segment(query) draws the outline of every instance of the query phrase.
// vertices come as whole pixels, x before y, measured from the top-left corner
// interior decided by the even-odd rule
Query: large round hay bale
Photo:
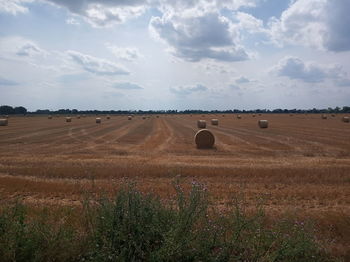
[[[218,125],[219,123],[218,119],[212,119],[211,122],[212,125]]]
[[[237,119],[241,119],[242,118],[241,115],[237,115]]]
[[[323,114],[322,114],[321,118],[323,119],[327,119],[327,115]]]
[[[266,120],[259,120],[258,123],[259,127],[262,128],[267,128],[268,126],[268,121]]]
[[[0,119],[0,126],[7,126],[8,124],[8,119]]]
[[[213,147],[215,142],[215,138],[214,136],[209,130],[205,129],[200,129],[195,135],[195,142],[197,146],[197,148],[211,148]]]
[[[132,116],[128,116],[128,120],[132,120]]]
[[[197,123],[197,127],[200,128],[206,128],[206,121],[204,120],[198,120]]]
[[[71,117],[66,117],[65,120],[66,118],[66,122],[71,122],[72,121]]]
[[[99,124],[101,123],[101,118],[96,118],[96,123]]]
[[[343,122],[349,123],[350,122],[350,118],[346,116],[345,115],[342,119]]]

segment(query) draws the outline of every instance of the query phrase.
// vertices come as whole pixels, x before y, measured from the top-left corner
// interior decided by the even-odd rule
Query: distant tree
[[[0,114],[7,114],[5,115],[10,114],[14,114],[15,112],[13,107],[7,105],[4,105],[0,106]]]
[[[25,107],[21,106],[17,107],[14,108],[14,113],[17,114],[26,114],[27,113],[27,109]]]

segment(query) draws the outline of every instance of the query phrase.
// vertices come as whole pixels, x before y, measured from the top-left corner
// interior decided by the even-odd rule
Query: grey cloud
[[[194,86],[184,86],[170,88],[170,91],[175,94],[180,95],[188,95],[193,93],[206,91],[209,89],[203,85],[199,84],[198,84]]]
[[[121,83],[116,83],[112,86],[117,89],[130,90],[138,90],[143,89],[142,87],[134,83],[126,82],[119,82]]]
[[[12,86],[20,84],[16,82],[11,80],[0,77],[0,85],[3,86]]]
[[[26,43],[25,43],[17,50],[16,54],[19,56],[31,56],[37,54],[39,54],[43,52],[38,46],[33,43],[29,42]]]
[[[277,65],[272,68],[271,72],[279,76],[285,76],[291,79],[297,79],[309,83],[319,83],[324,81],[328,79],[332,80],[336,85],[341,86],[346,86],[350,84],[350,80],[347,78],[347,74],[340,65],[336,65],[328,66],[312,62],[306,63],[300,59],[296,57],[285,57],[279,61]]]
[[[46,0],[47,2],[52,3],[58,6],[66,8],[72,13],[80,15],[86,19],[89,23],[96,27],[104,27],[124,22],[128,19],[141,15],[145,11],[147,2],[146,0],[119,0],[117,1],[111,0],[51,0]]]
[[[251,82],[249,79],[243,76],[242,76],[234,81],[238,84],[248,83]]]
[[[215,12],[211,12],[195,16],[189,16],[185,17],[176,15],[174,16],[163,15],[163,17],[152,17],[150,24],[150,29],[161,39],[168,43],[173,49],[173,54],[178,57],[182,58],[189,61],[196,62],[207,58],[222,61],[230,61],[228,62],[247,60],[248,56],[244,49],[236,45],[234,41],[235,35],[230,21],[224,17]]]
[[[104,59],[102,59],[70,50],[71,51],[67,51],[67,53],[75,63],[79,64],[83,69],[89,72],[99,75],[128,75],[129,71],[120,65]]]
[[[270,22],[270,33],[273,40],[280,44],[286,43],[314,47],[319,49],[338,52],[350,50],[350,27],[348,26],[350,22],[350,18],[348,11],[350,8],[350,1],[346,0],[341,1],[331,0],[326,0],[322,1],[316,0],[299,0],[293,2],[288,9],[284,11],[279,19],[272,19]]]

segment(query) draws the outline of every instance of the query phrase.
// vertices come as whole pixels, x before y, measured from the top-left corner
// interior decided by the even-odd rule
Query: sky
[[[40,0],[0,0],[0,105],[23,106],[30,110],[43,109],[54,110],[64,108],[108,110],[149,110],[184,109],[221,110],[229,109],[320,108],[349,106],[350,98],[350,18],[350,0]]]

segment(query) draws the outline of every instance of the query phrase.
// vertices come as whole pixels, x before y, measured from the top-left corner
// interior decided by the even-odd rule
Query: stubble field
[[[350,124],[341,121],[342,114],[323,120],[320,115],[278,115],[266,114],[254,116],[242,113],[242,119],[237,119],[235,115],[155,115],[145,119],[136,115],[131,121],[125,116],[112,115],[109,121],[102,115],[102,124],[95,124],[95,115],[79,119],[72,116],[72,123],[66,123],[63,116],[55,117],[51,120],[44,116],[18,117],[9,117],[9,126],[0,126],[0,201],[5,202],[19,198],[28,204],[51,205],[78,205],[85,193],[114,192],[127,179],[135,180],[142,191],[155,193],[163,199],[170,199],[174,192],[171,183],[175,177],[180,178],[185,184],[197,179],[206,185],[215,205],[224,210],[238,195],[243,199],[247,209],[256,207],[257,202],[261,202],[267,213],[273,218],[279,217],[288,212],[300,218],[314,221],[321,237],[330,241],[329,248],[345,257],[350,253]],[[212,131],[216,138],[215,149],[200,150],[195,147],[194,136],[198,129],[195,122],[199,119],[207,119],[207,128]],[[268,119],[270,128],[260,129],[257,124],[258,119]],[[209,121],[213,118],[219,119],[219,126],[212,126]]]

